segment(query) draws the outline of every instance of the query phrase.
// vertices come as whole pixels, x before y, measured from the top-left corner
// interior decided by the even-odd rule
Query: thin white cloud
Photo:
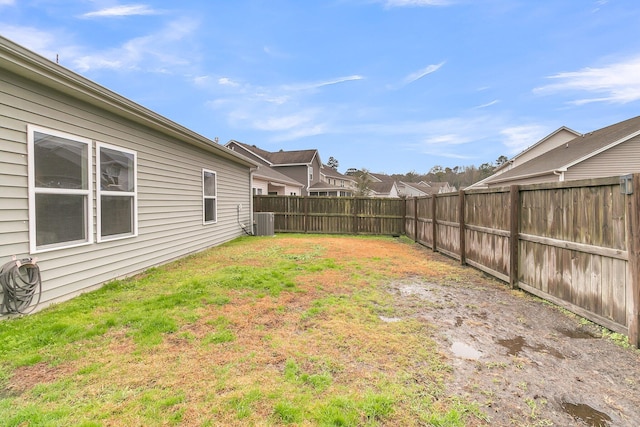
[[[132,4],[130,5],[121,5],[108,8],[86,13],[80,16],[85,18],[108,17],[137,16],[135,15],[153,15],[162,13],[146,5],[138,4]]]
[[[292,141],[307,137],[325,134],[329,133],[328,128],[325,124],[321,123],[307,126],[297,127],[287,132],[278,134],[271,139],[276,142],[285,141]]]
[[[404,84],[410,84],[428,75],[433,73],[438,70],[443,66],[445,62],[440,62],[442,63],[429,65],[423,69],[413,73],[409,74],[404,80]]]
[[[587,92],[599,95],[597,96],[580,98],[569,102],[576,105],[598,102],[620,103],[622,104],[640,100],[640,56],[624,61],[597,68],[584,68],[578,71],[558,73],[547,78],[558,81],[558,83],[554,83],[533,89],[535,93],[542,94],[565,92]]]
[[[364,77],[359,75],[352,75],[350,76],[341,77],[323,81],[306,83],[302,83],[286,85],[282,85],[281,89],[287,91],[300,91],[317,89],[326,86],[334,85],[338,84],[352,81],[356,81],[364,79]]]
[[[188,47],[188,40],[197,30],[199,22],[188,19],[178,19],[169,23],[156,33],[132,39],[119,46],[100,51],[96,51],[88,46],[81,46],[75,43],[72,36],[61,30],[44,31],[37,28],[13,26],[4,26],[1,31],[4,36],[53,61],[59,58],[59,63],[78,72],[85,73],[100,69],[123,70],[135,70],[149,72],[169,74],[180,72],[184,74],[189,74],[193,72],[195,55]]]
[[[311,112],[307,111],[301,113],[278,117],[267,117],[269,118],[254,121],[254,128],[261,130],[274,131],[290,130],[291,129],[306,126],[314,121],[315,115]]]
[[[86,72],[98,69],[131,70],[140,70],[151,72],[171,74],[179,70],[189,69],[194,66],[193,56],[186,47],[185,40],[195,33],[199,25],[196,21],[188,19],[179,19],[169,23],[166,27],[161,29],[156,33],[132,39],[126,42],[121,46],[104,51],[93,52],[80,55],[73,60],[74,68],[82,72]]]
[[[593,10],[592,8],[592,13],[596,13],[596,12],[600,11],[601,7],[602,6],[606,5],[609,1],[610,0],[598,0],[596,1],[595,2],[596,5]]]
[[[390,123],[369,129],[358,129],[365,132],[398,137],[401,133],[403,140],[416,141],[405,145],[408,150],[427,155],[442,157],[462,159],[474,159],[481,155],[482,149],[499,144],[502,148],[503,153],[510,155],[515,154],[532,145],[548,134],[548,128],[541,124],[512,124],[508,118],[494,115],[478,114],[470,114],[465,116],[419,122]],[[476,148],[459,149],[463,146]]]
[[[445,6],[453,4],[455,2],[452,0],[384,0],[384,4],[386,8],[401,7],[417,7],[440,6]]]
[[[313,95],[327,87],[365,79],[360,75],[350,75],[311,82],[305,82],[265,86],[254,85],[226,76],[219,76],[213,85],[213,79],[204,76],[197,79],[196,83],[218,95],[217,99],[207,102],[207,106],[225,114],[230,125],[239,128],[270,132],[269,141],[286,141],[338,131],[334,125],[340,118],[334,106],[318,105],[311,108],[306,107],[309,96]]]
[[[3,6],[11,6],[15,4],[15,0],[0,0],[0,7]]]
[[[499,100],[493,100],[493,101],[473,107],[473,109],[481,109],[489,107],[494,105],[500,102]]]
[[[222,77],[218,79],[218,84],[222,86],[238,87],[241,85],[240,84],[227,77]]]

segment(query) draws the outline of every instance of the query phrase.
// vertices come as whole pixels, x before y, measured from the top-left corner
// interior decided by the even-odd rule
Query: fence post
[[[518,284],[519,246],[520,212],[520,189],[518,185],[510,185],[510,211],[509,216],[510,220],[509,227],[510,227],[509,234],[510,238],[509,245],[509,271],[510,285],[512,289],[519,288]]]
[[[461,265],[466,265],[466,247],[465,224],[465,192],[461,189],[459,192],[459,233],[460,255],[460,261]]]
[[[357,216],[358,210],[357,208],[358,200],[357,196],[352,199],[352,234],[357,234]]]
[[[304,214],[303,219],[304,229],[304,233],[308,233],[308,196],[303,196],[303,206]]]
[[[436,204],[437,198],[436,194],[433,194],[432,197],[432,249],[435,253],[437,250],[437,224],[436,217],[437,211]]]
[[[639,328],[640,316],[640,215],[638,210],[640,207],[640,174],[634,174],[632,180],[633,193],[626,197],[626,226],[628,256],[629,282],[626,289],[627,297],[627,315],[628,337],[630,344],[637,348],[640,346],[640,332]]]
[[[406,216],[407,204],[406,206],[407,201],[406,197],[402,199],[401,210],[401,217],[402,215],[401,226],[400,235],[405,235],[406,237]]]
[[[418,236],[418,198],[417,196],[413,198],[414,202],[414,242],[418,242],[419,241]]]

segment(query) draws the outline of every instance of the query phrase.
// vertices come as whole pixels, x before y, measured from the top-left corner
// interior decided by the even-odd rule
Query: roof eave
[[[484,182],[487,184],[499,184],[503,182],[515,181],[523,179],[534,178],[539,176],[550,175],[556,172],[563,172],[562,168],[554,169],[538,172],[510,177],[492,180]]]

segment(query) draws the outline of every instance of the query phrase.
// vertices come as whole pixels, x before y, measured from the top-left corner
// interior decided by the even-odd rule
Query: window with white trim
[[[136,179],[137,159],[137,152],[98,142],[96,148],[97,179],[98,181],[96,198],[97,202],[97,218],[98,242],[136,236],[137,232],[137,183]]]
[[[203,200],[203,223],[208,224],[217,223],[217,181],[216,172],[209,170],[203,169],[202,172]]]
[[[28,125],[28,163],[30,252],[37,252],[91,243],[93,237],[92,214],[91,149],[91,140],[31,125]]]

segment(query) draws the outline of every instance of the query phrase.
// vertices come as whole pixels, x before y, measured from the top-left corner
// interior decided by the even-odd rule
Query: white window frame
[[[138,198],[137,167],[137,152],[117,146],[100,142],[96,142],[96,213],[97,243],[131,238],[138,236]],[[104,148],[133,155],[133,182],[134,192],[116,191],[112,191],[102,190],[100,183],[101,165],[101,148]],[[127,197],[132,198],[133,204],[132,232],[106,236],[102,236],[102,196],[106,196]]]
[[[218,199],[217,201],[218,187],[217,172],[207,169],[202,168],[202,221],[203,225],[207,225],[216,224],[218,219]],[[214,190],[215,196],[210,196],[205,194],[205,173],[213,174],[215,182],[214,183]],[[214,200],[214,220],[208,222],[205,217],[206,203],[208,199]]]
[[[28,162],[28,193],[29,241],[30,253],[40,253],[92,244],[93,240],[93,181],[92,158],[92,140],[63,132],[58,131],[34,125],[27,124]],[[70,140],[87,146],[86,173],[87,189],[48,188],[36,187],[35,178],[35,136],[36,132]],[[36,194],[80,195],[85,196],[85,239],[81,241],[62,242],[38,247],[36,237],[37,226],[36,221]]]

